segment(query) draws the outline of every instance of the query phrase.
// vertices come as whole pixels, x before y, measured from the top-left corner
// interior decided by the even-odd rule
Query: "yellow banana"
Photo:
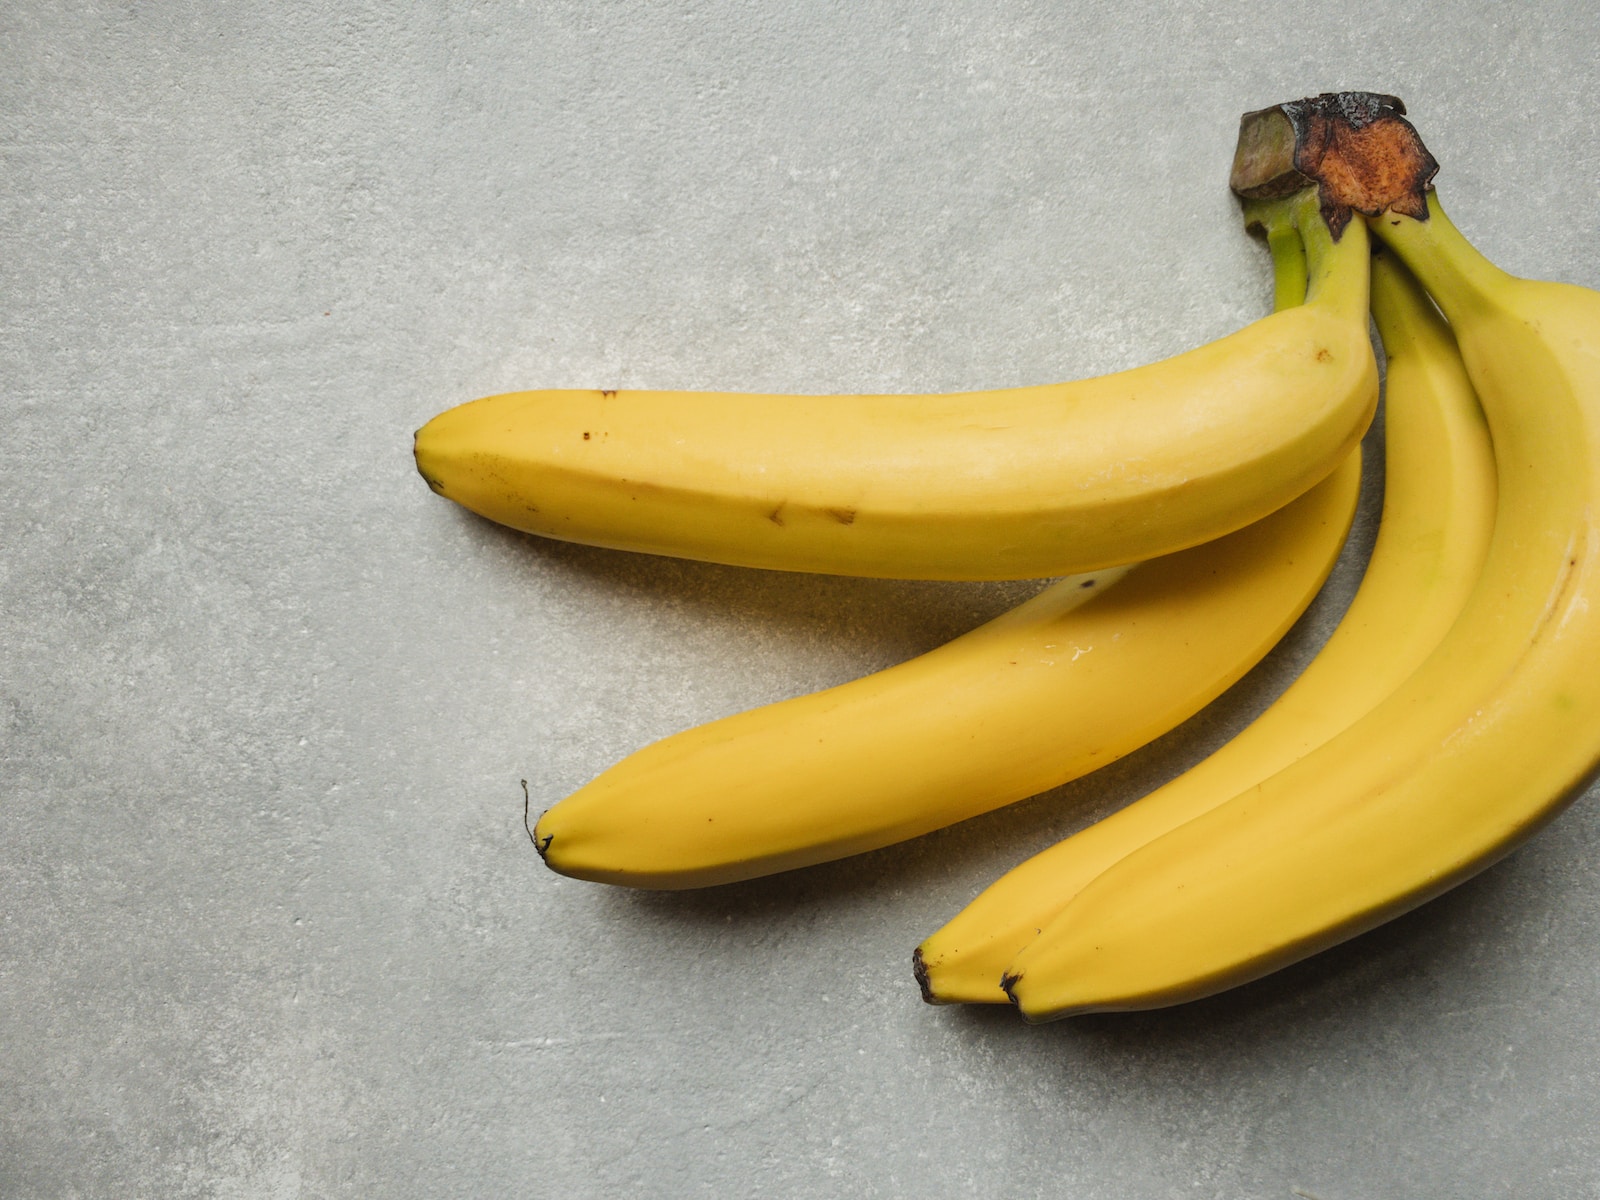
[[[646,888],[684,888],[733,881],[838,858],[901,841],[1044,791],[1110,762],[1179,724],[1232,684],[1278,641],[1320,588],[1345,539],[1359,488],[1359,450],[1329,478],[1283,509],[1225,538],[1137,566],[1103,590],[1092,575],[1067,578],[1010,612],[934,651],[857,681],[734,715],[669,737],[631,755],[543,814],[533,833],[548,866],[573,877]]]
[[[1231,535],[1111,575],[1073,577],[1056,583],[1026,604],[937,650],[864,679],[732,716],[667,738],[624,760],[542,815],[533,834],[550,867],[580,878],[642,887],[679,888],[732,881],[849,855],[903,840],[1055,787],[1135,749],[1187,718],[1240,677],[1280,638],[1314,596],[1340,552],[1353,514],[1360,474],[1359,449],[1329,478],[1289,506]],[[1280,304],[1304,296],[1305,261],[1296,236],[1272,243]]]
[[[435,417],[416,433],[417,468],[435,491],[486,517],[549,538],[747,566],[882,577],[960,579],[1042,578],[1097,570],[1178,551],[1244,527],[1307,491],[1344,460],[1363,434],[1376,405],[1377,379],[1366,322],[1367,235],[1360,230],[1320,249],[1307,303],[1271,315],[1208,345],[1144,367],[1080,382],[946,395],[799,396],[641,391],[556,390],[509,393],[462,404]]]
[[[1460,616],[1436,650],[1407,681],[1350,728],[1265,781],[1126,856],[1086,886],[1015,958],[1008,990],[1027,1017],[1038,1020],[1088,1011],[1155,1007],[1214,993],[1316,952],[1422,903],[1498,859],[1555,816],[1600,760],[1600,390],[1600,293],[1568,285],[1517,279],[1492,266],[1449,222],[1433,197],[1416,218],[1388,209],[1371,226],[1424,284],[1450,321],[1491,430],[1500,491],[1486,565]]]
[[[1415,281],[1387,254],[1374,259],[1371,303],[1389,360],[1384,407],[1386,457],[1384,506],[1379,531],[1361,586],[1338,627],[1300,677],[1248,727],[1220,750],[1158,790],[1012,869],[918,948],[913,964],[929,1002],[1006,1002],[1001,980],[1018,952],[1090,881],[1125,855],[1275,773],[1355,721],[1404,681],[1446,634],[1480,575],[1494,522],[1495,466],[1487,428],[1449,329]]]

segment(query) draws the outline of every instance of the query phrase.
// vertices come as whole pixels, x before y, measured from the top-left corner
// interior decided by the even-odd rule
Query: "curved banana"
[[[1020,950],[1090,881],[1124,856],[1273,774],[1349,725],[1402,683],[1446,634],[1481,572],[1493,525],[1496,491],[1494,459],[1484,418],[1449,329],[1420,288],[1390,255],[1373,259],[1371,304],[1389,361],[1384,406],[1386,453],[1384,505],[1379,531],[1362,583],[1338,627],[1297,680],[1245,730],[1208,758],[1147,796],[1022,863],[998,880],[917,949],[913,964],[925,998],[931,1002],[1007,1002],[1000,980]]]
[[[1059,581],[1025,604],[938,649],[859,680],[727,717],[668,737],[626,758],[544,813],[533,830],[536,843],[550,868],[578,878],[645,888],[684,888],[734,881],[847,856],[910,838],[1050,789],[1130,752],[1182,722],[1231,685],[1279,640],[1321,587],[1345,540],[1359,490],[1359,451],[1326,480],[1283,509],[1223,539],[1131,568],[1111,587],[1091,574]]]
[[[1495,526],[1484,570],[1458,620],[1433,654],[1405,683],[1349,729],[1262,783],[1130,854],[1086,886],[1014,960],[1008,989],[1025,1015],[1036,1020],[1089,1011],[1155,1007],[1215,993],[1335,944],[1424,902],[1498,859],[1555,816],[1600,760],[1600,411],[1600,294],[1574,286],[1513,278],[1484,259],[1439,211],[1436,198],[1419,219],[1388,209],[1371,224],[1428,289],[1449,319],[1490,426],[1500,484]]]
[[[527,391],[488,397],[447,410],[416,432],[417,468],[435,491],[492,520],[548,538],[746,566],[881,577],[956,579],[1040,578],[1098,570],[1180,550],[1244,527],[1301,495],[1346,459],[1374,414],[1378,382],[1366,324],[1367,240],[1359,225],[1333,245],[1324,229],[1307,303],[1271,315],[1214,342],[1149,366],[1079,382],[947,395],[801,396],[639,391]]]
[[[1318,591],[1346,539],[1359,488],[1359,449],[1335,474],[1289,506],[1225,538],[1136,566],[1061,580],[1018,608],[928,654],[844,685],[734,715],[664,739],[630,756],[542,815],[534,839],[552,869],[585,879],[650,888],[681,888],[733,881],[842,857],[912,837],[1052,788],[1129,752],[1183,721],[1240,677],[1281,637]],[[1278,304],[1298,303],[1305,295],[1306,258],[1292,229],[1272,242]],[[1288,223],[1290,203],[1270,206],[1272,228]]]

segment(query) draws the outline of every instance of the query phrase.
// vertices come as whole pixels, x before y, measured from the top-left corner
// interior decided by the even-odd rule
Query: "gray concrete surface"
[[[1600,12],[1591,5],[1093,2],[336,4],[10,3],[0,19],[0,1197],[58,1198],[579,1197],[1563,1198],[1600,1196],[1600,909],[1594,877],[1600,817],[1593,792],[1513,858],[1420,912],[1251,988],[1169,1012],[1027,1027],[1010,1012],[925,1008],[908,971],[909,950],[1008,865],[1159,782],[1237,729],[1311,654],[1358,578],[1376,496],[1327,595],[1266,664],[1203,716],[1092,780],[914,843],[785,877],[688,895],[638,895],[560,879],[543,869],[523,833],[521,778],[542,807],[647,740],[739,708],[843,680],[932,647],[1034,589],[785,577],[545,543],[492,528],[431,495],[409,463],[411,430],[443,406],[515,386],[645,386],[808,391],[941,390],[1069,378],[1131,365],[1217,337],[1265,310],[1268,269],[1223,185],[1240,112],[1322,90],[1354,86],[1400,93],[1444,167],[1439,182],[1458,223],[1508,269],[1600,286],[1600,127],[1594,119]]]

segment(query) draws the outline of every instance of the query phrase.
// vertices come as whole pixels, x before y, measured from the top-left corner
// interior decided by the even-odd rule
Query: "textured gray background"
[[[542,807],[647,740],[736,709],[843,680],[933,646],[1036,589],[786,577],[548,544],[495,529],[429,494],[409,463],[411,430],[446,405],[519,385],[936,391],[1048,380],[1127,367],[1220,336],[1266,309],[1267,267],[1223,185],[1240,112],[1328,88],[1397,91],[1445,167],[1439,182],[1458,223],[1508,269],[1600,285],[1594,5],[1117,2],[335,4],[9,3],[0,14],[0,1194],[9,1200],[79,1197],[758,1196],[1180,1198],[1591,1197],[1600,1193],[1600,936],[1594,792],[1517,855],[1423,911],[1262,983],[1179,1011],[1027,1027],[1009,1011],[927,1009],[909,975],[910,948],[1012,863],[1193,762],[1272,697],[1325,634],[1358,577],[1376,496],[1326,597],[1265,666],[1190,725],[1088,782],[902,847],[770,880],[689,895],[637,895],[559,879],[541,867],[522,830],[522,777]]]

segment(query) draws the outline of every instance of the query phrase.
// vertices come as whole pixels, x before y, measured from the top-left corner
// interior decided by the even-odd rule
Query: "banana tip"
[[[445,488],[442,482],[433,474],[427,468],[424,464],[424,455],[419,452],[414,442],[413,454],[414,464],[419,474],[432,491],[441,495],[445,495]]]
[[[940,1003],[933,991],[921,947],[919,946],[913,950],[912,960],[913,974],[919,986],[923,1001],[929,1004],[936,1004]]]
[[[426,463],[432,456],[429,451],[430,448],[423,445],[423,437],[428,431],[433,422],[431,421],[413,431],[413,459],[417,470],[432,491],[441,495],[445,494],[445,487],[435,473],[430,471]]]
[[[1019,982],[1022,977],[1020,973],[1005,973],[1000,980],[1000,986],[1012,1004],[1021,1007],[1014,990],[1015,985]]]
[[[539,835],[537,823],[530,823],[531,797],[526,779],[520,781],[524,796],[524,827],[531,842],[542,860],[549,866],[547,852],[553,840],[554,834]],[[541,813],[540,822],[544,818]]]

